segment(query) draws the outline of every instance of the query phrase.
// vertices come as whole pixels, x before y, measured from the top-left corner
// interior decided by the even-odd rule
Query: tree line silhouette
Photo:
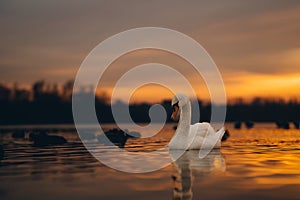
[[[73,123],[72,108],[72,101],[73,81],[70,80],[61,85],[47,83],[42,80],[32,84],[30,89],[20,89],[16,83],[12,88],[0,83],[0,125],[21,124],[66,124]],[[252,121],[263,122],[286,121],[300,121],[300,102],[293,100],[286,101],[278,99],[255,98],[249,102],[239,99],[228,104],[227,107],[226,121]],[[104,93],[95,96],[95,106],[99,122],[102,123],[113,123],[114,119],[111,110],[111,106],[109,102],[109,97]],[[129,107],[130,114],[134,122],[150,122],[149,110],[152,105],[147,103],[131,104]],[[197,99],[200,110],[200,121],[209,121],[211,113],[211,104]],[[167,122],[171,122],[170,115],[172,111],[170,104],[171,100],[165,100],[160,103],[165,109],[168,114]],[[77,92],[82,95],[92,95],[91,91],[87,91],[83,87],[82,91]],[[115,103],[126,107],[127,105],[120,101]]]

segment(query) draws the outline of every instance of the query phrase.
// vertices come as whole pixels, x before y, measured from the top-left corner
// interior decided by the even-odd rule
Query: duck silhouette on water
[[[34,133],[30,133],[29,138],[30,141],[33,141],[33,146],[40,147],[50,146],[57,145],[61,145],[67,143],[67,141],[64,137],[60,136],[53,135],[49,135],[44,131],[40,131],[42,132]]]
[[[113,145],[111,144],[106,143],[103,137],[104,137],[104,134],[109,140],[109,141],[120,148],[124,148],[124,147],[126,143],[129,138],[137,138],[141,136],[141,134],[137,132],[129,132],[126,128],[124,131],[116,128],[103,132],[105,133],[99,136],[98,137],[98,141],[102,144],[111,145],[109,146]]]
[[[4,149],[2,145],[0,143],[0,160],[2,160],[4,156]]]
[[[12,138],[19,139],[24,139],[25,135],[25,131],[23,130],[17,130],[12,133]]]
[[[290,129],[289,122],[287,121],[277,121],[275,122],[277,126],[277,128],[287,129]]]

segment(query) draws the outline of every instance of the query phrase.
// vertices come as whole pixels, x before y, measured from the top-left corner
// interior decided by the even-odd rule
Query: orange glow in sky
[[[224,79],[226,93],[229,99],[242,97],[247,100],[251,99],[255,97],[275,98],[279,97],[286,100],[293,99],[300,100],[299,95],[300,78],[300,74],[293,74],[284,76],[274,75],[268,75],[246,74]],[[130,103],[147,102],[156,103],[161,101],[165,99],[171,99],[173,95],[171,91],[164,87],[157,85],[153,85],[149,84],[139,88],[132,94],[131,98]],[[209,93],[204,83],[194,86],[198,98],[205,101],[209,101],[210,99]],[[103,90],[100,88],[101,91],[106,91],[110,96],[112,89],[107,88]],[[124,94],[122,94],[127,96],[126,89],[123,90]]]

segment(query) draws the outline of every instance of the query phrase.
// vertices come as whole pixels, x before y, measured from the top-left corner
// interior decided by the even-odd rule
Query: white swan
[[[173,112],[171,118],[175,120],[179,118],[179,122],[175,133],[169,144],[169,149],[182,149],[186,150],[193,149],[204,149],[221,148],[221,139],[224,133],[224,128],[221,128],[217,133],[209,123],[198,123],[191,125],[191,107],[190,102],[187,96],[183,94],[176,94],[172,100]]]

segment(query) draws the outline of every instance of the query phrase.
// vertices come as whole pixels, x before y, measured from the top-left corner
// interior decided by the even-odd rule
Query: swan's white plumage
[[[221,128],[217,133],[210,124],[205,122],[203,123],[197,123],[190,126],[191,120],[191,106],[187,96],[183,94],[176,94],[172,100],[172,106],[178,102],[180,115],[179,116],[179,122],[175,134],[171,140],[169,144],[169,149],[200,149],[221,148],[221,139],[224,133],[224,128]]]

